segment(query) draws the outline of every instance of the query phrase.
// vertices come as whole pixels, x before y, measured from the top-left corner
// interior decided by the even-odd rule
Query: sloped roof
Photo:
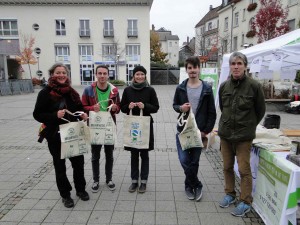
[[[221,8],[221,4],[220,6],[213,8],[196,24],[195,28],[199,27],[200,26],[205,25],[206,22],[213,19],[218,17],[218,13],[217,11]]]
[[[179,39],[178,35],[172,35],[172,32],[168,30],[163,27],[161,27],[161,28],[155,31],[159,36],[159,40],[161,41],[174,40],[179,40]]]

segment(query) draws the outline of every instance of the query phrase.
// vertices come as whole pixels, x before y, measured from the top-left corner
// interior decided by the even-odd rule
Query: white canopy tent
[[[293,31],[265,42],[256,45],[239,51],[247,56],[248,62],[248,68],[252,69],[253,63],[257,63],[260,58],[260,62],[257,68],[260,67],[261,69],[274,70],[274,68],[279,66],[281,70],[300,70],[300,29],[298,29]],[[229,58],[231,54],[223,54],[223,59],[219,81],[218,90],[221,83],[225,81],[229,75]],[[275,56],[279,56],[279,62],[274,61]],[[217,91],[216,102],[216,106],[218,106],[218,93]],[[259,73],[257,77],[260,77]]]

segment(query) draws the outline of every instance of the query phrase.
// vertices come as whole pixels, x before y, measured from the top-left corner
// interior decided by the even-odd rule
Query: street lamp
[[[120,55],[118,53],[116,56],[116,81],[118,78],[118,67],[119,59]]]
[[[233,13],[235,9],[234,4],[235,6],[235,3],[231,3],[232,16],[231,17],[231,31],[230,46],[230,54],[232,51],[232,40],[233,36],[232,38],[233,34]]]

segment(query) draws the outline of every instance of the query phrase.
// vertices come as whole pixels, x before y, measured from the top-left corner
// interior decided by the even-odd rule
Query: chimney
[[[189,44],[189,37],[187,35],[187,44]]]
[[[152,31],[155,31],[155,27],[153,23],[152,26]]]
[[[210,11],[214,8],[213,7],[211,4],[209,7],[209,11]]]

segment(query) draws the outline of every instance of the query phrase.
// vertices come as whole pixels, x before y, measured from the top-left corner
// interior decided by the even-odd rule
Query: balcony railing
[[[79,29],[79,36],[82,37],[90,37],[90,29]]]
[[[127,36],[130,37],[138,37],[138,30],[136,29],[128,29],[127,32]]]
[[[114,37],[114,30],[112,29],[103,29],[103,36],[106,37]]]

